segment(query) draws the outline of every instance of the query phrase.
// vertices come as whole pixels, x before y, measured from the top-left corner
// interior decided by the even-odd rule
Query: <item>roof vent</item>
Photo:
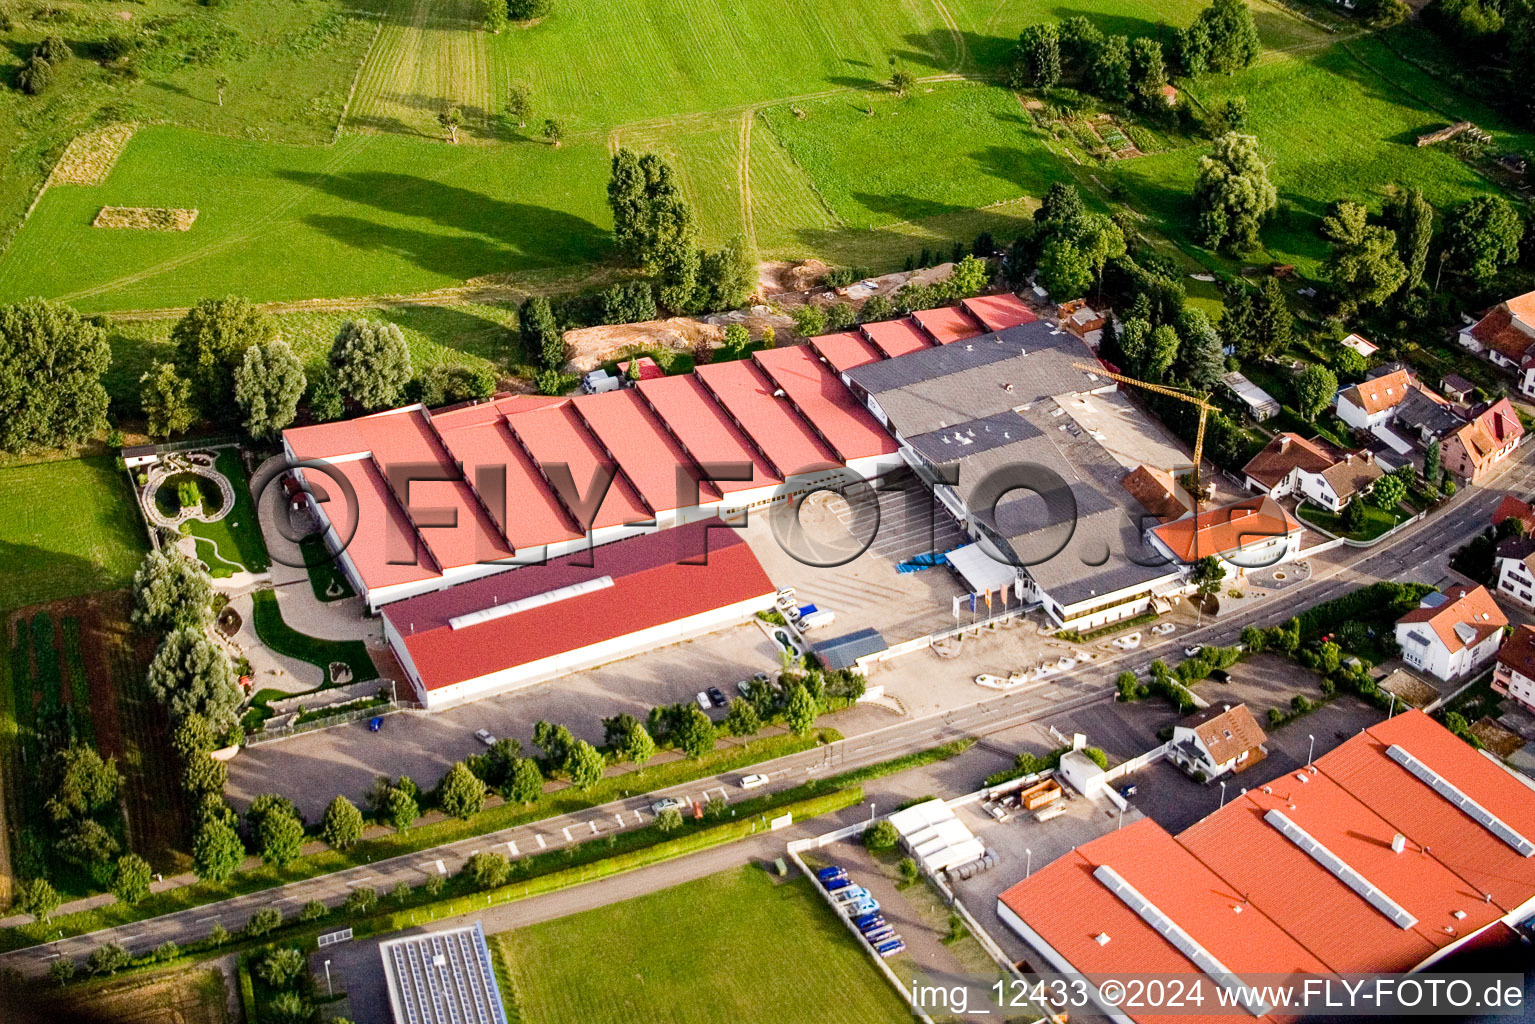
[[[1452,916],[1457,920],[1464,920],[1467,916],[1466,912],[1462,910],[1457,910],[1452,913]]]
[[[1398,854],[1402,853],[1405,848],[1405,836],[1400,833],[1396,833],[1391,842],[1391,848],[1394,853]]]
[[[1110,937],[1105,932],[1100,932],[1094,937],[1094,941],[1101,946],[1105,945],[1110,941]]]
[[[1296,772],[1295,776],[1300,782],[1305,783],[1309,783],[1309,777],[1302,772]]]
[[[1011,392],[1015,390],[1014,386],[1011,382],[1007,382],[1002,385],[1003,389],[1008,392]]]

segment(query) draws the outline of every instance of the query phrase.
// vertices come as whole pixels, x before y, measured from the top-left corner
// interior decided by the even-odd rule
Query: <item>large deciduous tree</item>
[[[33,299],[0,307],[0,449],[16,451],[78,443],[105,425],[108,398],[100,379],[112,356],[101,323],[81,316],[68,307]]]
[[[1460,204],[1446,220],[1445,241],[1452,269],[1467,275],[1479,284],[1489,283],[1503,267],[1518,260],[1520,243],[1524,229],[1524,223],[1519,213],[1510,202],[1499,197],[1481,196]]]
[[[199,629],[211,620],[213,591],[211,581],[199,564],[173,549],[152,551],[145,555],[133,578],[134,607],[132,617],[135,624],[150,631],[163,632],[178,629]]]
[[[269,342],[254,344],[249,347],[234,375],[234,397],[243,414],[245,430],[254,438],[268,440],[294,421],[299,403],[308,383],[301,363],[284,341],[275,339]]]
[[[393,323],[363,319],[345,323],[334,340],[330,354],[330,364],[336,376],[337,385],[341,393],[366,410],[380,409],[400,403],[412,376],[410,352],[400,328]]]
[[[1325,270],[1340,310],[1345,315],[1351,315],[1359,305],[1377,305],[1397,292],[1406,278],[1407,270],[1398,255],[1396,234],[1388,228],[1369,223],[1367,210],[1362,205],[1349,201],[1337,201],[1322,222],[1322,235],[1332,244]]]
[[[363,828],[363,820],[360,810],[344,796],[338,794],[327,807],[320,824],[320,836],[330,846],[339,850],[347,850],[361,838]]]
[[[53,756],[51,794],[46,803],[50,816],[56,821],[88,817],[116,801],[123,780],[114,758],[103,759],[93,746],[75,741]]]
[[[1338,390],[1338,379],[1331,369],[1318,364],[1311,364],[1302,369],[1293,379],[1297,410],[1305,420],[1314,421],[1330,404]]]
[[[246,852],[238,833],[232,824],[222,818],[209,818],[197,829],[193,843],[193,868],[198,877],[205,881],[221,882],[233,875],[243,862]]]
[[[214,734],[218,735],[232,726],[241,697],[233,666],[227,654],[203,630],[183,628],[169,633],[162,642],[148,670],[147,684],[152,695],[169,708],[177,720],[200,715],[209,722]]]
[[[1020,36],[1007,83],[1013,88],[1032,87],[1042,89],[1051,88],[1059,82],[1061,75],[1061,54],[1059,29],[1056,23],[1036,23],[1025,27]]]
[[[1419,189],[1399,189],[1386,200],[1384,218],[1388,226],[1396,232],[1399,256],[1406,270],[1403,286],[1404,291],[1411,291],[1423,284],[1434,231],[1434,210]]]
[[[204,414],[219,415],[232,408],[234,371],[251,345],[267,341],[274,333],[269,319],[245,298],[231,296],[219,299],[204,299],[192,307],[173,328],[170,338],[176,349],[175,365],[192,383],[194,400]]]
[[[166,361],[155,361],[140,379],[140,402],[146,418],[146,430],[151,437],[166,438],[185,431],[197,420],[198,412],[193,398],[191,382],[181,375],[174,363]]]
[[[1278,195],[1259,153],[1256,136],[1228,133],[1216,139],[1213,151],[1200,159],[1194,194],[1199,212],[1198,234],[1205,245],[1229,251],[1241,251],[1255,248],[1259,242],[1259,230],[1263,222],[1277,207]]]

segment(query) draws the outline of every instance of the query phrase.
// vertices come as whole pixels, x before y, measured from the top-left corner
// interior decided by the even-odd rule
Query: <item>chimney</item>
[[[1405,848],[1405,836],[1400,833],[1396,833],[1391,842],[1391,848],[1394,853],[1398,854],[1402,853]]]
[[[1374,460],[1373,452],[1366,450],[1361,453],[1362,460],[1368,465],[1373,464]]]
[[[1352,452],[1345,454],[1344,465],[1351,465],[1354,456]]]
[[[1287,434],[1281,434],[1279,439],[1280,443],[1279,450],[1282,452],[1287,450],[1291,443],[1291,437]]]

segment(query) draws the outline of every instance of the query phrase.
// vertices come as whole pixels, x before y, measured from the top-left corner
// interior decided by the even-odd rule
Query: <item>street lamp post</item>
[[[1226,782],[1223,780],[1219,780],[1219,783],[1221,791],[1220,803],[1219,807],[1223,807],[1226,793]]]
[[[1309,745],[1308,750],[1308,755],[1307,766],[1311,765],[1313,761],[1314,748],[1315,738],[1313,734],[1308,734]]]
[[[1394,705],[1396,698],[1395,692],[1390,692],[1390,706],[1388,712],[1388,719],[1394,715]]]
[[[1032,851],[1030,848],[1026,848],[1026,879],[1030,876],[1032,863]]]
[[[330,967],[331,961],[328,959],[324,961],[327,986],[327,993],[328,997],[333,997],[333,992],[330,971]]]
[[[876,815],[876,805],[872,800],[870,803],[870,822],[874,822]]]

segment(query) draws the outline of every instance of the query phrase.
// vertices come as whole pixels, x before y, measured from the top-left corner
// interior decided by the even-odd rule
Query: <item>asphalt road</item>
[[[1535,480],[1534,446],[1496,480],[1497,490],[1479,489],[1445,512],[1407,528],[1383,544],[1360,551],[1356,558],[1319,567],[1314,559],[1312,578],[1288,588],[1285,601],[1267,601],[1198,629],[1124,653],[1105,654],[1083,671],[1066,673],[957,709],[887,727],[752,768],[770,776],[769,784],[751,795],[791,788],[808,778],[868,765],[963,737],[990,735],[1058,713],[1113,700],[1112,677],[1123,668],[1138,668],[1189,643],[1234,643],[1245,625],[1273,625],[1306,606],[1327,600],[1370,580],[1400,578],[1404,569],[1448,554],[1482,529],[1505,488],[1524,494]],[[256,909],[274,905],[294,912],[310,899],[338,905],[355,886],[368,885],[387,890],[402,881],[417,886],[432,873],[454,873],[473,852],[490,849],[516,857],[642,826],[650,821],[649,804],[662,795],[701,800],[714,794],[739,799],[739,771],[607,804],[579,813],[545,820],[123,926],[59,940],[0,955],[0,966],[36,976],[60,955],[82,958],[102,943],[116,942],[139,954],[169,939],[184,945],[205,936],[216,921],[232,932],[242,927]]]

